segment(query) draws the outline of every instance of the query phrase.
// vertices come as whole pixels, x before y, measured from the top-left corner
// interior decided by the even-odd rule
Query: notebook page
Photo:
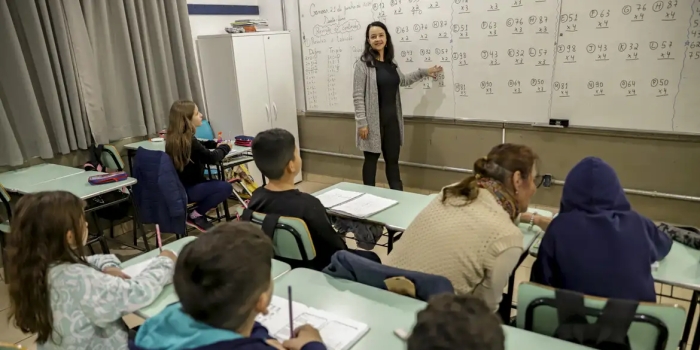
[[[294,327],[297,328],[305,324],[309,324],[318,329],[326,347],[330,350],[349,350],[362,336],[368,332],[369,328],[366,324],[339,317],[327,312],[310,308],[302,304],[293,302],[294,323]],[[268,309],[268,315],[260,315],[255,319],[267,328],[272,336],[282,342],[290,338],[290,333],[288,311],[288,300],[274,296]]]
[[[352,200],[332,208],[333,211],[359,218],[365,218],[382,211],[398,203],[397,201],[376,196],[369,194],[365,194]]]
[[[317,196],[325,208],[331,208],[346,202],[362,195],[361,192],[348,191],[339,189],[333,189]]]
[[[154,259],[155,258],[151,258],[130,266],[122,269],[122,271],[126,274],[131,277],[134,277],[140,274]]]

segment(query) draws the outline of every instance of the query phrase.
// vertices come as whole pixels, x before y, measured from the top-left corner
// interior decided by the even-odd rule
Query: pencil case
[[[249,136],[240,135],[235,137],[234,142],[235,145],[245,147],[251,147],[254,138]]]
[[[118,182],[126,180],[128,176],[126,172],[117,172],[113,173],[105,174],[90,176],[87,181],[92,185],[98,185],[108,183]]]

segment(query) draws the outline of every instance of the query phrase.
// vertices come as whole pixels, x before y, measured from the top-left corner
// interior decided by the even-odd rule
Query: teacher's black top
[[[391,62],[383,62],[376,60],[375,63],[377,80],[378,96],[380,119],[381,126],[386,126],[387,123],[398,122],[397,100],[397,96],[400,83],[400,78],[395,65]]]

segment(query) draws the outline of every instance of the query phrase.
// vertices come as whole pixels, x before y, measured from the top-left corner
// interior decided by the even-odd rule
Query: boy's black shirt
[[[336,232],[331,224],[324,207],[316,197],[298,190],[272,191],[260,186],[252,195],[248,208],[256,212],[267,214],[275,214],[283,216],[298,218],[304,221],[309,229],[316,253],[316,257],[313,264],[316,269],[321,270],[330,263],[330,258],[336,251],[348,249],[342,236]]]

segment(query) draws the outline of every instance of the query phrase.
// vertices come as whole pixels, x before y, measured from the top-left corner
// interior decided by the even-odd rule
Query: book
[[[369,330],[368,325],[333,314],[325,311],[312,308],[300,303],[293,302],[293,311],[294,329],[303,325],[308,324],[319,330],[324,343],[329,350],[348,350],[362,338]],[[259,315],[256,320],[267,328],[271,336],[282,342],[289,339],[291,332],[289,322],[289,309],[288,300],[274,295],[269,306],[267,315]]]
[[[371,194],[366,193],[347,202],[331,207],[330,211],[341,215],[345,215],[363,219],[382,211],[398,203],[397,201],[376,196]]]
[[[333,189],[317,196],[325,208],[331,208],[338,205],[346,202],[362,195],[363,193],[359,192],[349,191],[338,189]]]

